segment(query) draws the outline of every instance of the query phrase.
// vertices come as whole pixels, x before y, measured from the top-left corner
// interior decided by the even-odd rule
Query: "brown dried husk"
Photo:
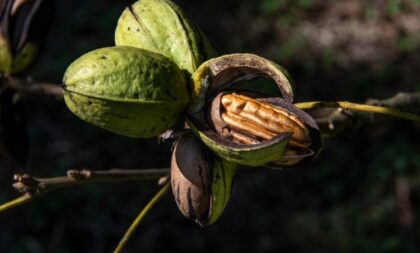
[[[213,165],[212,153],[200,142],[200,140],[191,133],[187,133],[181,137],[178,140],[173,151],[171,163],[171,180],[172,188],[176,203],[179,209],[184,216],[193,220],[198,221],[207,219],[209,214],[211,193],[211,169]]]

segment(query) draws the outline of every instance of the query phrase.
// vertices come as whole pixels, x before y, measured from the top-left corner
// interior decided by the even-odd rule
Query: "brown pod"
[[[211,184],[211,177],[210,173],[213,163],[212,155],[205,146],[201,144],[198,138],[191,133],[187,133],[178,140],[173,151],[171,163],[171,181],[174,197],[179,209],[184,216],[193,220],[198,221],[207,219],[209,212]]]
[[[188,132],[179,138],[175,146],[172,157],[171,168],[171,183],[174,196],[179,209],[184,216],[194,221],[201,226],[206,226],[215,222],[222,214],[230,198],[233,180],[236,170],[236,164],[224,160],[212,153],[192,132]]]

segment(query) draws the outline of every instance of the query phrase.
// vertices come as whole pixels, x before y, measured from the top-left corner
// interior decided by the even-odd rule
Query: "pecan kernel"
[[[308,130],[303,122],[294,114],[280,107],[267,103],[242,95],[233,93],[223,95],[221,99],[221,115],[229,130],[226,135],[234,141],[246,144],[254,144],[260,141],[268,140],[281,133],[288,132],[292,132],[292,137],[289,144],[293,147],[306,147],[310,145],[310,140]]]

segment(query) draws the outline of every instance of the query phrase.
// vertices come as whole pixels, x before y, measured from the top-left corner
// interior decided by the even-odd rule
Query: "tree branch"
[[[34,197],[28,194],[24,194],[19,197],[12,200],[4,204],[0,205],[0,213],[1,213],[19,206],[24,204],[32,200],[33,198]]]
[[[108,182],[131,181],[153,179],[157,179],[165,176],[169,173],[169,169],[113,169],[109,170],[99,170],[95,171],[91,170],[71,170],[67,171],[67,176],[44,178],[40,178],[34,177],[28,174],[17,174],[14,176],[15,182],[13,185],[14,188],[23,193],[27,193],[33,195],[40,195],[55,189],[82,184],[97,182]]]
[[[127,243],[128,239],[133,235],[135,231],[146,216],[158,202],[169,190],[170,188],[170,184],[168,181],[161,189],[149,202],[140,212],[129,228],[126,232],[114,251],[114,253],[121,253],[123,249]]]
[[[400,110],[389,107],[353,103],[345,101],[330,102],[316,101],[311,102],[307,102],[299,103],[295,104],[298,108],[306,110],[312,109],[327,108],[338,108],[358,111],[372,113],[376,113],[391,116],[398,118],[419,122],[420,122],[420,115],[410,113],[401,111]]]
[[[16,174],[14,177],[15,182],[12,186],[23,194],[23,195],[0,206],[0,213],[26,203],[37,197],[56,189],[66,187],[97,182],[110,182],[133,181],[153,179],[160,179],[160,183],[167,183],[167,176],[169,173],[169,169],[128,169],[124,170],[122,169],[100,170],[95,171],[89,170],[68,170],[66,176],[46,178],[40,178],[34,177],[28,174]]]
[[[371,126],[392,119],[389,115],[394,116],[402,116],[404,118],[417,121],[420,117],[420,92],[416,92],[412,93],[399,93],[389,98],[380,100],[378,99],[370,99],[366,100],[365,104],[360,104],[364,109],[368,108],[387,107],[384,115],[376,114],[379,112],[374,110],[372,111],[366,110],[362,111],[353,109],[361,109],[357,108],[345,107],[345,109],[341,108],[327,108],[330,107],[340,107],[340,105],[335,102],[330,102],[325,104],[321,102],[305,102],[306,109],[312,107],[309,112],[315,119],[320,127],[322,133],[328,137],[334,136],[347,131],[355,131],[367,126]],[[308,103],[314,103],[311,105]]]
[[[27,80],[9,76],[5,76],[7,77],[2,77],[6,80],[4,83],[5,86],[19,91],[25,94],[41,94],[53,96],[56,98],[61,99],[63,98],[63,90],[61,84],[50,83],[40,82],[35,82],[31,80]]]

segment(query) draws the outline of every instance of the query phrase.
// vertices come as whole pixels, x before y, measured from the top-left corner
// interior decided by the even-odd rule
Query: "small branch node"
[[[86,170],[87,169],[83,170],[69,170],[67,171],[67,175],[68,177],[73,179],[77,181],[80,180],[85,180],[91,178],[92,174],[92,171],[90,170]]]
[[[159,177],[158,184],[159,186],[163,186],[164,185],[169,181],[170,177],[170,175],[168,175],[161,177],[160,179]]]
[[[17,190],[22,193],[27,193],[31,195],[34,195],[39,193],[40,189],[40,182],[36,179],[27,174],[15,174],[14,177],[15,182],[12,186]]]

